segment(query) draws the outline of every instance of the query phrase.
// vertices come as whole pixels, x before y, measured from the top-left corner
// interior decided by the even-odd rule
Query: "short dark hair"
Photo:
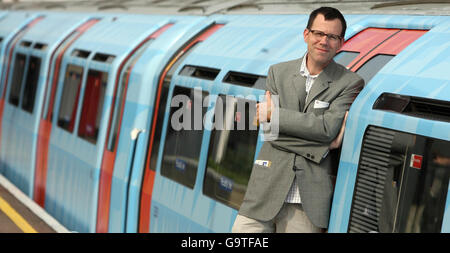
[[[341,37],[344,38],[346,30],[347,27],[346,22],[344,17],[340,11],[332,7],[321,7],[311,12],[307,25],[307,29],[311,29],[313,22],[317,16],[318,14],[322,14],[324,16],[325,20],[331,20],[338,19],[341,21],[342,27]]]

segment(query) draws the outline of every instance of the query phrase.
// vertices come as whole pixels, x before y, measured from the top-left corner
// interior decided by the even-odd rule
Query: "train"
[[[307,49],[301,35],[312,9],[311,4],[290,3],[303,9],[297,10],[286,3],[271,9],[268,1],[232,1],[226,4],[213,1],[207,6],[197,1],[178,7],[159,1],[130,1],[106,5],[100,1],[75,1],[66,4],[37,6],[13,3],[0,13],[0,172],[69,230],[83,233],[230,232],[244,196],[254,161],[264,141],[263,129],[252,125],[256,104],[264,98],[266,76],[270,65],[302,57]],[[344,44],[334,60],[362,76],[367,83],[350,108],[339,158],[328,233],[397,232],[450,232],[449,188],[450,162],[450,13],[446,4],[400,10],[387,0],[361,13],[360,7],[342,9],[348,25]],[[353,5],[352,1],[335,6],[342,7]],[[187,120],[188,124],[180,125],[180,117]]]

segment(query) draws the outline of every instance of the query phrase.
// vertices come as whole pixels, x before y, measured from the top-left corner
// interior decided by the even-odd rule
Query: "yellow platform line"
[[[4,212],[23,232],[28,233],[37,233],[37,232],[23,217],[12,208],[8,202],[6,202],[0,195],[0,210]]]

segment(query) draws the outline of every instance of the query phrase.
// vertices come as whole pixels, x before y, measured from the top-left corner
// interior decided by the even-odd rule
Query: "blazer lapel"
[[[298,98],[299,110],[303,110],[305,106],[306,92],[305,84],[306,82],[306,78],[301,75],[300,73],[295,73],[293,79],[292,84],[294,87]]]
[[[308,97],[307,95],[307,99],[305,107],[303,108],[303,112],[306,112],[307,107],[311,104],[311,102],[315,100],[316,97],[324,91],[329,88],[329,86],[332,81],[332,76],[335,70],[335,63],[333,60],[319,75],[313,84],[310,91]]]

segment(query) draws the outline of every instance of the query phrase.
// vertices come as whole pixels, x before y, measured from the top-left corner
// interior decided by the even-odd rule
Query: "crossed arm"
[[[279,108],[280,112],[279,126],[280,134],[276,140],[272,141],[272,145],[279,148],[299,154],[299,150],[309,146],[328,146],[328,149],[332,149],[339,148],[342,143],[348,110],[351,104],[362,88],[364,83],[362,79],[354,82],[346,87],[330,104],[329,108],[322,113],[317,115],[313,112],[307,112],[305,113],[284,108]],[[270,69],[267,84],[266,101],[257,104],[257,116],[256,121],[262,123],[271,121],[273,106],[271,94],[277,94],[273,80],[273,73]]]

